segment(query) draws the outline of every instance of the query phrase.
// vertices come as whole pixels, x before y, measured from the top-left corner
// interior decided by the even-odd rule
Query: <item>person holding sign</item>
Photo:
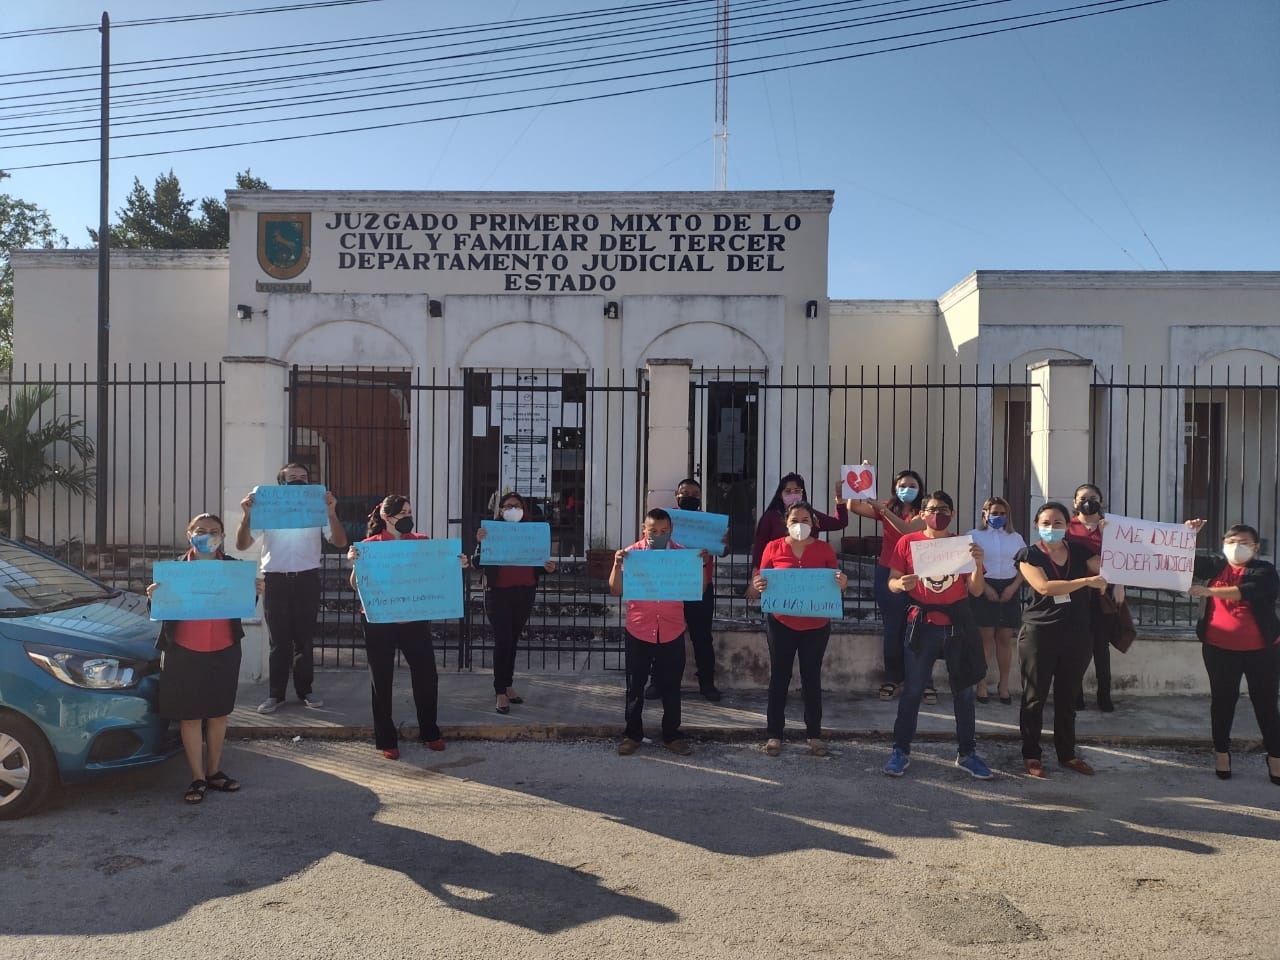
[[[901,777],[909,765],[911,746],[917,727],[920,704],[931,681],[934,662],[945,655],[952,689],[958,748],[955,764],[977,779],[992,779],[992,772],[976,752],[976,721],[974,685],[986,672],[981,652],[981,643],[968,602],[985,591],[983,548],[970,540],[966,557],[934,556],[929,547],[955,535],[948,530],[955,513],[953,499],[941,489],[931,494],[921,507],[926,530],[906,534],[897,542],[888,588],[909,598],[904,656],[905,680],[894,726],[893,749],[882,771],[890,776]]]
[[[260,713],[274,713],[285,700],[291,672],[296,695],[305,706],[316,709],[324,703],[313,691],[314,667],[312,650],[321,595],[320,566],[323,537],[337,548],[348,546],[347,534],[336,514],[336,497],[327,490],[324,495],[328,521],[323,526],[292,529],[254,529],[251,517],[255,496],[252,490],[241,502],[242,516],[236,532],[236,550],[247,551],[260,536],[263,542],[261,565],[266,585],[263,601],[263,613],[269,632],[269,696],[257,707]],[[289,463],[277,475],[277,484],[293,486],[310,484],[309,470],[301,464]]]
[[[428,622],[423,620],[400,623],[370,623],[362,606],[361,619],[371,684],[371,697],[376,749],[388,760],[399,760],[398,729],[393,717],[392,696],[397,649],[401,654],[409,668],[420,739],[432,751],[443,751],[446,746],[437,723],[438,695],[438,675]],[[365,543],[372,541],[429,539],[428,535],[414,532],[413,508],[407,496],[389,495],[369,514]],[[347,555],[349,560],[359,560],[359,546],[352,544]],[[350,586],[358,592],[356,570],[350,576]],[[465,569],[469,564],[464,555],[460,563]]]
[[[1257,558],[1259,535],[1254,527],[1237,523],[1226,531],[1221,556],[1196,557],[1194,577],[1205,582],[1191,586],[1189,595],[1207,600],[1197,627],[1211,688],[1210,709],[1215,771],[1220,779],[1231,778],[1230,737],[1242,676],[1246,679],[1253,710],[1264,741],[1270,782],[1280,786],[1280,708],[1276,705],[1280,686],[1280,621],[1275,610],[1280,584],[1275,566]],[[1193,520],[1186,525],[1198,531],[1205,521]]]
[[[746,599],[758,599],[753,583],[758,572],[765,547],[770,543],[787,535],[786,511],[796,503],[808,503],[803,475],[794,472],[783,476],[773,497],[768,504],[758,523],[753,545],[751,577],[746,592]],[[842,497],[843,483],[838,480],[834,488],[836,511],[833,517],[812,509],[812,524],[814,532],[840,530],[848,526],[849,514],[845,501]]]
[[[681,731],[681,681],[685,667],[684,635],[685,631],[684,604],[682,600],[627,600],[624,637],[626,680],[624,736],[616,750],[621,757],[635,754],[644,738],[642,721],[646,683],[651,673],[655,675],[663,704],[662,739],[667,749],[681,757],[691,754],[691,747]],[[671,539],[672,525],[670,514],[661,508],[653,508],[645,515],[642,539],[616,552],[609,578],[610,593],[617,598],[623,596],[625,562],[628,554],[634,551],[684,549]]]
[[[544,572],[550,573],[556,569],[555,563],[548,559],[540,566],[485,566],[481,559],[482,543],[489,534],[483,527],[476,531],[476,548],[472,565],[484,571],[485,609],[494,634],[493,671],[497,713],[509,714],[510,705],[524,703],[513,687],[517,641],[531,614],[538,578]],[[495,519],[512,523],[532,521],[525,499],[520,494],[508,490],[495,506]]]
[[[1012,528],[1009,502],[1001,497],[991,496],[983,503],[980,527],[970,531],[968,535],[983,547],[985,562],[984,577],[986,584],[983,594],[973,599],[973,611],[983,640],[984,652],[989,662],[994,654],[998,667],[998,696],[1002,704],[1011,704],[1008,681],[1011,667],[1013,638],[1022,621],[1022,607],[1019,595],[1023,579],[1016,562],[1016,555],[1027,546],[1023,537]],[[976,699],[981,705],[990,702],[986,676],[977,684]]]
[[[795,661],[799,660],[804,720],[810,753],[821,758],[829,755],[821,731],[822,710],[821,669],[830,635],[830,619],[769,613],[766,617],[766,631],[770,660],[765,752],[772,757],[781,753],[787,699]],[[841,571],[834,551],[826,541],[815,538],[815,513],[806,502],[789,505],[786,512],[787,536],[771,541],[762,552],[759,571],[751,582],[757,594],[762,596],[768,589],[768,569],[828,569],[834,571],[834,579],[841,593],[847,587],[847,576]]]
[[[899,471],[893,478],[891,495],[883,501],[849,500],[846,505],[849,511],[863,517],[878,520],[882,526],[882,544],[874,578],[874,594],[882,619],[883,681],[878,693],[880,701],[889,701],[896,695],[904,680],[903,638],[907,597],[889,590],[888,583],[898,541],[903,535],[924,530],[926,525],[919,515],[919,500],[924,490],[923,480],[915,470],[905,469]],[[936,692],[931,685],[926,688],[926,701],[936,704]]]
[[[1073,502],[1075,513],[1067,527],[1066,541],[1083,546],[1093,556],[1101,556],[1103,531],[1106,524],[1102,491],[1093,483],[1085,483],[1076,488]],[[1088,594],[1089,610],[1089,630],[1091,641],[1091,655],[1097,686],[1096,701],[1101,712],[1114,712],[1111,691],[1110,645],[1107,632],[1098,627],[1102,615],[1099,605],[1099,594]],[[1112,588],[1117,604],[1124,601],[1124,588],[1118,585]],[[1083,684],[1075,700],[1077,709],[1084,709]],[[1088,668],[1090,660],[1086,660],[1082,673]]]
[[[208,789],[235,793],[241,785],[220,769],[228,717],[234,708],[241,660],[241,640],[244,634],[240,619],[212,620],[164,620],[156,645],[162,652],[162,666],[159,680],[158,711],[162,717],[178,720],[184,751],[193,779],[183,798],[189,804],[201,803]],[[224,528],[219,516],[203,512],[192,519],[185,530],[190,546],[183,561],[230,560],[223,552]],[[149,601],[160,585],[152,582],[145,590]],[[257,580],[258,593],[262,593],[263,581]]]
[[[1093,768],[1077,754],[1075,728],[1077,697],[1090,656],[1090,590],[1103,591],[1107,581],[1098,573],[1101,560],[1086,547],[1067,538],[1071,515],[1063,504],[1050,500],[1034,514],[1039,541],[1016,555],[1020,571],[1032,593],[1024,611],[1019,643],[1023,692],[1019,719],[1025,772],[1034,778],[1045,778],[1040,742],[1045,703],[1052,689],[1054,701],[1054,743],[1060,765],[1083,775],[1093,775]]]

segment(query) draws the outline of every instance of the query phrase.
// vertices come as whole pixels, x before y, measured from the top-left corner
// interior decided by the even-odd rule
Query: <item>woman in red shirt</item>
[[[822,618],[767,614],[766,627],[770,659],[770,679],[768,692],[766,753],[775,757],[781,752],[787,697],[795,661],[799,660],[806,732],[810,752],[817,756],[828,756],[828,751],[821,737],[821,668],[830,634],[830,619]],[[807,503],[799,502],[788,507],[785,514],[787,536],[770,541],[763,549],[759,570],[751,584],[759,594],[767,589],[767,570],[785,568],[830,568],[842,593],[847,585],[847,577],[839,568],[836,555],[828,543],[813,536],[816,530],[815,513]]]
[[[244,634],[240,619],[163,621],[157,644],[163,655],[159,686],[158,711],[162,717],[178,720],[184,751],[193,779],[183,798],[191,804],[202,802],[207,789],[225,792],[238,791],[241,784],[219,769],[229,714],[234,710],[241,658],[240,641]],[[190,547],[182,560],[233,560],[223,554],[224,527],[220,518],[210,513],[200,513],[189,522],[186,532]],[[149,600],[159,584],[151,583],[145,590]],[[258,579],[257,592],[261,594],[264,581]]]
[[[555,563],[549,560],[541,567],[517,566],[484,566],[481,559],[482,543],[488,532],[482,526],[475,535],[477,545],[472,564],[485,572],[485,610],[493,631],[494,643],[493,664],[496,711],[501,714],[509,713],[510,705],[524,703],[513,687],[517,642],[531,614],[538,578],[542,572],[550,573],[556,569]],[[509,491],[501,497],[494,512],[494,519],[512,522],[532,521],[531,513],[521,494]]]
[[[1216,775],[1223,780],[1231,777],[1230,737],[1242,675],[1248,683],[1249,694],[1267,753],[1268,772],[1272,783],[1280,785],[1280,709],[1276,703],[1280,687],[1280,623],[1275,610],[1280,581],[1274,565],[1256,558],[1260,535],[1252,526],[1237,524],[1226,530],[1221,557],[1196,557],[1195,576],[1206,582],[1191,586],[1189,594],[1207,601],[1196,631],[1203,643],[1202,652],[1211,687],[1211,723]],[[1198,530],[1205,521],[1188,521],[1188,525]]]

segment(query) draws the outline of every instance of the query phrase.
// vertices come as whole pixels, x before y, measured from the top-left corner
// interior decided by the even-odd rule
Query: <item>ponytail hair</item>
[[[384,512],[394,515],[400,512],[404,505],[409,502],[409,498],[401,495],[389,494],[373,508],[368,517],[368,521],[366,537],[370,538],[379,535],[387,529],[387,523],[383,516]]]

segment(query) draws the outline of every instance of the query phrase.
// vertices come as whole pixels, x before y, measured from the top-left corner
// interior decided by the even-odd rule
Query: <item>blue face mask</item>
[[[991,528],[997,530],[1003,529],[1006,525],[1008,517],[997,515],[987,517],[987,525]]]
[[[895,490],[896,495],[899,501],[903,503],[912,503],[917,499],[918,493],[917,489],[913,487],[898,486]]]
[[[653,534],[646,536],[647,549],[660,550],[666,549],[670,540],[670,533],[664,533],[660,534]]]
[[[212,554],[220,548],[223,542],[222,535],[205,533],[206,534],[195,534],[191,536],[190,541],[192,546],[198,553],[206,555]]]
[[[1066,535],[1066,529],[1057,529],[1046,527],[1038,527],[1038,533],[1041,540],[1047,544],[1055,544],[1063,541]]]

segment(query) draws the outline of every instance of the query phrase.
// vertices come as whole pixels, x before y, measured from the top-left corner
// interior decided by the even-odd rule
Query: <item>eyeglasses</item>
[[[929,514],[949,516],[953,514],[953,510],[946,508],[931,508],[927,507],[920,512],[923,514]]]

